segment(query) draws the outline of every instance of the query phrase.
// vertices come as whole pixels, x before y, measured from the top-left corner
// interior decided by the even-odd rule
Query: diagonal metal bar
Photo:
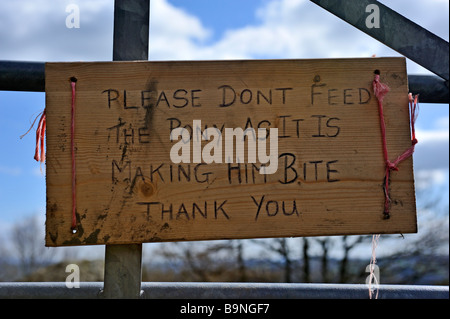
[[[379,2],[374,0],[311,0],[311,1],[379,41],[446,80],[449,81],[449,43],[415,23],[401,15]],[[366,23],[367,18],[372,19],[369,15],[376,12],[371,9],[375,4],[379,11],[379,17],[380,23],[375,27],[371,24]]]

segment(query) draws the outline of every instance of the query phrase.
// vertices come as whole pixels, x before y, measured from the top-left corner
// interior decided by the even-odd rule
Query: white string
[[[377,276],[374,275],[374,271],[376,262],[376,249],[378,245],[380,234],[378,234],[372,236],[372,254],[369,267],[370,274],[369,275],[369,280],[368,284],[369,292],[369,298],[372,300],[373,296],[375,290],[375,299],[379,298],[378,297],[378,288],[379,284]],[[375,287],[376,288],[372,289],[372,281],[376,282],[375,283]]]

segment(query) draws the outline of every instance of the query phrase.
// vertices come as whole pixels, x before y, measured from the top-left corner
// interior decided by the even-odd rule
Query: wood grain
[[[371,88],[375,69],[381,70],[381,82],[387,83],[391,89],[384,101],[389,153],[393,160],[411,145],[408,108],[408,85],[404,58],[372,58],[364,59],[137,62],[46,63],[47,156],[46,170],[47,194],[46,246],[142,243],[146,242],[274,237],[342,235],[384,233],[408,233],[417,231],[413,167],[411,158],[401,163],[398,171],[391,175],[391,219],[383,220],[383,193],[384,166],[377,104]],[[257,171],[261,163],[188,163],[173,164],[168,154],[175,141],[169,141],[170,129],[178,126],[190,128],[194,120],[201,120],[202,126],[225,128],[278,128],[278,169],[275,174],[263,175]],[[71,216],[72,206],[70,133],[71,77],[77,77],[75,129],[77,233],[71,233]]]

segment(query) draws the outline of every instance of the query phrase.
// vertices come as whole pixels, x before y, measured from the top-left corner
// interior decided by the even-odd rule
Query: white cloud
[[[449,117],[444,117],[439,119],[438,119],[434,126],[434,129],[428,130],[420,129],[416,130],[416,135],[419,142],[416,146],[414,156],[414,166],[417,171],[424,170],[424,171],[437,170],[443,170],[448,169],[449,157]]]
[[[19,167],[11,167],[0,165],[0,175],[3,174],[11,176],[18,176],[22,174],[23,172],[21,168]]]
[[[424,169],[416,172],[415,176],[415,180],[416,186],[418,190],[422,190],[427,189],[433,186],[439,187],[444,185],[449,179],[449,171],[444,169]]]
[[[151,1],[150,16],[150,52],[149,56],[151,60],[194,59],[198,57],[199,48],[211,35],[211,31],[204,27],[199,19],[168,3],[166,0]]]
[[[45,173],[46,175],[45,169],[46,169],[44,164],[39,163],[36,163],[37,166],[32,168],[31,171],[31,175],[35,176],[36,177],[40,177],[45,178]]]
[[[268,2],[256,12],[259,23],[232,30],[227,30],[222,38],[213,43],[203,43],[199,41],[192,41],[188,38],[196,38],[192,33],[180,40],[180,35],[184,34],[186,30],[192,30],[198,35],[197,39],[205,39],[209,32],[195,20],[185,19],[185,24],[176,23],[169,26],[159,26],[159,21],[152,21],[156,24],[150,29],[151,53],[151,59],[236,59],[269,58],[360,57],[380,53],[383,48],[381,44],[333,16],[309,1],[303,0],[281,0]],[[168,10],[168,4],[165,0],[155,1],[169,12],[175,9]],[[171,34],[156,32],[161,29],[168,29]]]
[[[187,13],[181,9],[175,7],[168,3],[167,0],[159,0],[155,1],[151,1],[150,16],[151,29],[157,37],[166,38],[174,42],[180,39],[187,39],[193,41],[199,41],[206,40],[211,35],[211,31],[207,29],[203,26],[198,18]]]
[[[444,129],[436,129],[434,130],[416,130],[416,134],[419,138],[420,135],[420,141],[423,143],[434,143],[449,142],[449,131]]]
[[[397,55],[395,52],[311,2],[306,0],[276,0],[267,1],[255,12],[258,23],[235,29],[226,31],[220,39],[212,41],[212,31],[205,27],[200,19],[174,6],[166,0],[152,0],[150,11],[150,60],[226,59],[257,58],[311,58],[352,57]],[[112,59],[113,0],[71,0],[59,1],[37,0],[4,1],[0,1],[0,59],[7,60],[51,61],[108,60]],[[448,3],[435,0],[435,5],[422,1],[399,1],[385,0],[386,5],[391,6],[413,20],[420,16],[420,23],[444,37],[448,37],[448,14],[443,9],[448,8]],[[64,10],[69,3],[79,4],[81,25],[80,29],[67,29],[64,23],[68,13]],[[411,65],[412,69],[423,71]],[[444,17],[436,20],[436,16]],[[398,2],[404,3],[401,7]]]
[[[449,137],[449,121],[450,123],[448,115],[447,117],[443,117],[437,120],[436,124],[436,128],[437,127],[441,129],[446,132],[446,137],[448,141]]]
[[[0,60],[46,61],[68,61],[91,60],[110,60],[112,55],[112,34],[113,8],[114,2],[110,0],[88,1],[72,1],[21,0],[23,1],[1,1],[0,6]],[[80,29],[68,29],[65,22],[67,15],[66,6],[72,2],[80,6]]]
[[[419,142],[416,146],[414,155],[415,182],[418,192],[432,188],[443,190],[448,189],[449,177],[449,116],[437,119],[431,129],[427,130],[421,129],[416,130],[416,135]]]
[[[222,59],[285,58],[325,58],[348,57],[368,57],[374,54],[378,56],[398,56],[399,54],[311,2],[306,0],[288,0],[268,1],[255,13],[259,23],[235,29],[227,30],[222,37],[214,42],[203,41],[210,36],[210,31],[203,26],[200,21],[175,8],[165,0],[153,0],[154,4],[150,41],[151,45],[150,56],[152,60]],[[411,1],[401,0],[404,6],[400,7],[395,1],[383,1],[389,6],[397,10],[414,21],[420,16],[419,23],[444,38],[448,38],[448,15],[441,10],[448,6],[441,3],[433,6],[422,1]],[[414,63],[408,60],[408,69],[414,73],[430,73]],[[170,23],[167,22],[166,16],[170,17]],[[421,12],[427,12],[427,14],[420,15]],[[442,15],[442,19],[435,18]]]

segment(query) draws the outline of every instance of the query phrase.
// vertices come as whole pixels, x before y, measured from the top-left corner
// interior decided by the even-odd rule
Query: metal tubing
[[[140,298],[141,294],[142,266],[142,244],[131,244],[127,245],[106,245],[105,252],[104,286],[101,295],[102,298],[115,299],[135,299]]]
[[[373,0],[311,0],[311,1],[369,35],[415,62],[446,80],[449,80],[449,43],[377,1]],[[371,13],[371,9],[374,5],[379,8],[380,24],[376,27],[368,26],[365,21]],[[373,6],[367,9],[369,5]]]
[[[113,61],[148,60],[149,26],[149,14],[150,0],[115,0],[114,11]]]
[[[281,283],[178,283],[142,282],[143,297],[150,299],[368,299],[368,287],[363,284],[323,284]],[[24,283],[6,283],[0,283],[0,299],[95,299],[103,297],[98,293],[104,284],[100,282],[80,282],[80,288],[67,288],[64,282]],[[449,286],[397,285],[380,285],[378,299],[449,299]]]
[[[436,76],[414,75],[409,75],[408,78],[409,87],[409,91],[414,94],[419,94],[419,101],[422,103],[449,103],[450,99],[449,90],[449,82],[445,81],[440,78]]]
[[[0,90],[11,91],[26,91],[45,92],[45,63],[41,62],[31,62],[9,61],[0,61]]]
[[[4,61],[0,61],[0,90],[11,91],[26,91],[45,92],[45,63],[41,62],[26,62]],[[436,76],[418,75],[408,75],[409,91],[414,94],[419,94],[421,103],[449,103],[450,101],[448,82]]]
[[[150,0],[115,0],[114,11],[113,61],[148,60],[149,28],[149,20]],[[139,298],[141,293],[142,263],[142,244],[130,244],[128,245],[106,245],[105,252],[105,265],[104,288],[102,295],[105,298],[123,298],[132,299]]]

